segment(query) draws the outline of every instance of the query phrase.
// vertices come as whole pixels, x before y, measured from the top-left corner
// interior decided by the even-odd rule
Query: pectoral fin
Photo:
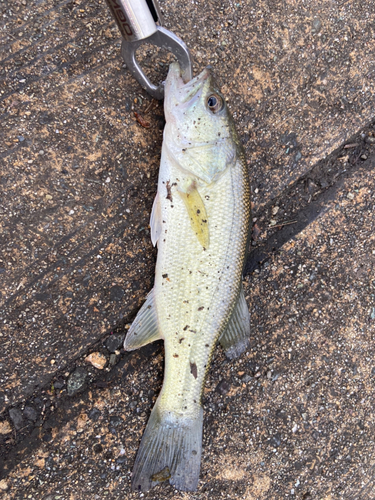
[[[139,311],[129,330],[124,342],[124,349],[128,351],[134,350],[162,338],[159,332],[156,312],[154,302],[154,291],[152,290],[148,295],[145,302]]]
[[[191,223],[192,228],[197,237],[200,244],[207,249],[209,245],[209,229],[206,209],[203,201],[197,189],[194,184],[185,192],[183,191],[178,191],[185,204]]]
[[[226,328],[220,337],[219,340],[225,351],[226,356],[230,359],[234,359],[244,352],[248,346],[250,333],[250,316],[244,295],[243,288],[241,284],[241,290],[231,317]]]

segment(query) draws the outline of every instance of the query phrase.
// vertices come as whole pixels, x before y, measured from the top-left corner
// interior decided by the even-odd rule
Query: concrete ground
[[[4,499],[161,498],[202,499],[210,498],[277,499],[375,499],[374,407],[375,381],[375,218],[375,5],[356,1],[289,2],[193,2],[183,6],[174,0],[161,1],[166,26],[184,39],[193,52],[196,73],[211,63],[230,106],[247,153],[254,205],[253,241],[244,283],[252,320],[251,349],[231,364],[217,347],[205,389],[204,447],[199,488],[195,494],[178,493],[165,483],[146,494],[130,493],[130,474],[140,438],[162,381],[163,348],[160,342],[128,355],[120,348],[125,332],[153,283],[154,250],[151,245],[148,224],[157,179],[164,122],[162,105],[153,101],[128,74],[121,60],[119,33],[104,2],[18,0],[0,3],[2,17],[0,55],[1,142],[0,147],[0,350],[0,490]],[[170,57],[147,48],[139,55],[152,78],[165,77]],[[151,123],[144,129],[134,118],[135,111]]]

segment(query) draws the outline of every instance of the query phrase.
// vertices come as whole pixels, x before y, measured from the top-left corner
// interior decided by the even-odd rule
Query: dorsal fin
[[[152,211],[150,219],[151,237],[152,243],[155,247],[162,231],[161,210],[159,195],[157,191],[153,204]]]

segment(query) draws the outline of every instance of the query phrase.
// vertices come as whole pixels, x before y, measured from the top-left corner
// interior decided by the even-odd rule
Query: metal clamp
[[[106,0],[111,12],[114,17],[123,37],[121,53],[129,71],[145,90],[153,97],[160,100],[164,98],[164,83],[159,84],[158,86],[153,84],[144,73],[136,58],[136,51],[142,44],[147,43],[160,47],[174,54],[180,64],[183,80],[186,82],[192,79],[192,59],[186,44],[178,37],[171,32],[161,26],[155,25],[157,20],[161,21],[161,15],[159,7],[155,0],[114,0]],[[151,12],[149,5],[153,8]]]

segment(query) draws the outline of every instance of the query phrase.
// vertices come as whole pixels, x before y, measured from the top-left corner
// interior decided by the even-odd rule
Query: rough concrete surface
[[[375,470],[374,444],[375,204],[374,157],[375,5],[356,1],[192,2],[184,6],[171,0],[161,2],[166,26],[182,37],[193,52],[196,72],[211,63],[226,96],[247,152],[254,208],[252,252],[246,266],[246,293],[252,316],[251,349],[237,361],[228,363],[218,347],[205,388],[204,448],[199,489],[195,494],[178,493],[164,483],[143,498],[346,499],[372,499]],[[128,355],[120,348],[127,327],[152,286],[155,252],[150,242],[148,222],[156,184],[164,121],[161,103],[153,102],[127,72],[120,57],[120,36],[104,2],[21,0],[1,3],[0,58],[1,140],[0,147],[0,350],[0,457],[1,471],[0,490],[5,498],[139,498],[129,490],[131,468],[144,426],[161,385],[163,351],[160,342]],[[154,80],[166,74],[170,57],[147,48],[140,50],[141,61]],[[133,114],[137,112],[151,124],[144,129]]]

